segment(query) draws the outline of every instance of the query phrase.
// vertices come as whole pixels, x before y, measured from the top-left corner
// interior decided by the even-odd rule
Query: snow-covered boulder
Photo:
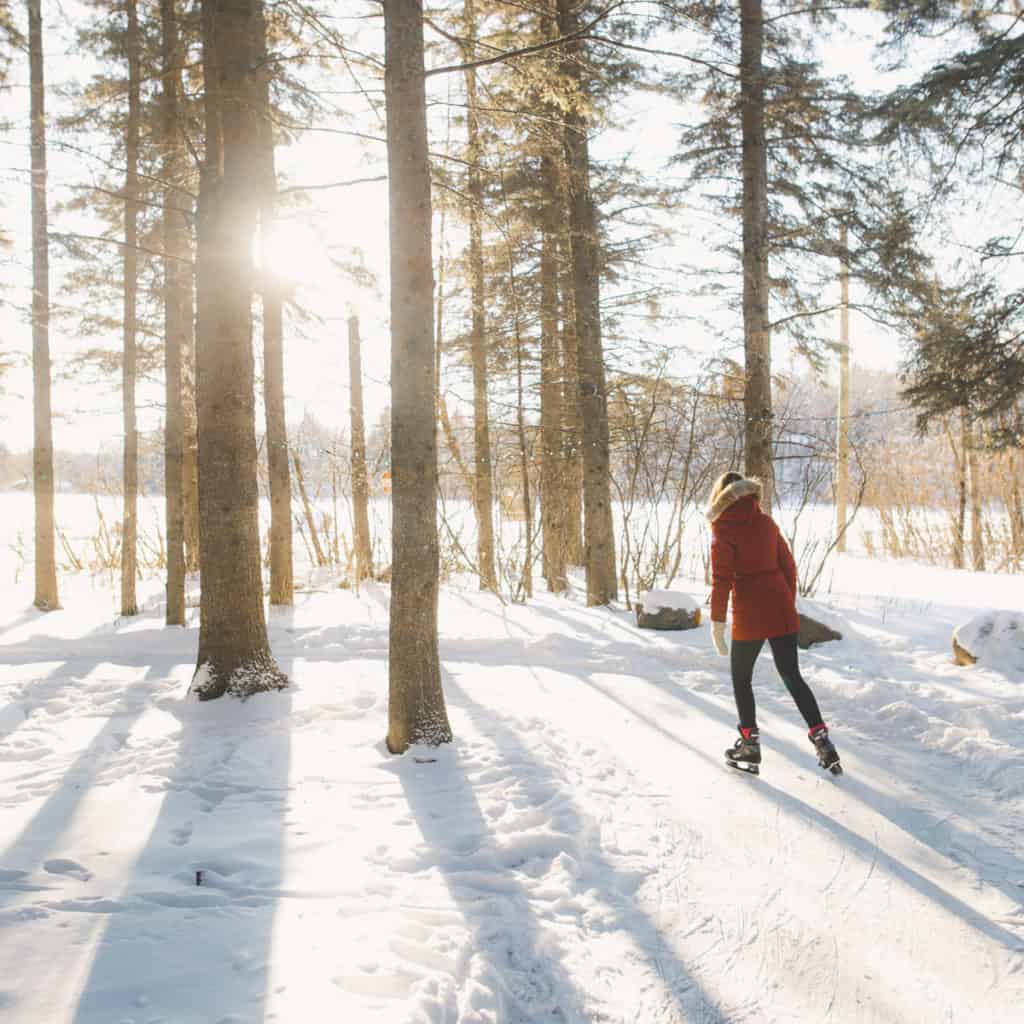
[[[699,602],[689,594],[667,590],[651,590],[638,594],[635,605],[637,625],[641,628],[665,630],[678,630],[695,628],[700,624],[701,618]]]
[[[955,628],[952,637],[953,658],[958,664],[969,665],[980,662],[988,666],[1013,672],[1024,672],[1024,614],[1005,611],[988,611],[980,614]]]

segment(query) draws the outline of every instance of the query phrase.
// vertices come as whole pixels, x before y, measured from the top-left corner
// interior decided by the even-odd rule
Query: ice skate
[[[758,775],[761,758],[758,729],[739,727],[740,738],[729,748],[725,752],[725,759],[727,764],[736,769],[754,775]]]
[[[838,752],[830,739],[827,727],[822,723],[809,730],[808,736],[815,748],[818,756],[819,765],[834,775],[840,775],[843,771]]]

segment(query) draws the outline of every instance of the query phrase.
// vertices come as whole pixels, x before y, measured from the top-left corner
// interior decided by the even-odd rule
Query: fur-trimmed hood
[[[757,478],[743,478],[730,484],[725,487],[712,492],[706,513],[706,517],[712,524],[730,507],[743,498],[753,496],[756,500],[760,500],[762,493],[762,484]]]

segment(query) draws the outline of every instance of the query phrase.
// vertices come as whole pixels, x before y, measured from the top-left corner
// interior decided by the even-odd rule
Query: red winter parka
[[[755,480],[742,479],[732,483],[714,497],[706,515],[712,525],[711,567],[712,573],[711,619],[724,623],[730,594],[733,602],[733,639],[742,641],[767,639],[797,632],[800,624],[795,604],[797,584],[796,566],[789,547],[772,518],[760,509],[761,484]]]

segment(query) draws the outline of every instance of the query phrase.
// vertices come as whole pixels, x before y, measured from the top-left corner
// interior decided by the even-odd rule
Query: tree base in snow
[[[813,645],[842,639],[842,634],[821,622],[803,614],[799,614],[798,647],[805,650]]]
[[[289,682],[286,674],[282,672],[271,655],[267,653],[257,656],[247,663],[229,672],[218,670],[209,661],[199,665],[189,687],[189,694],[201,701],[216,699],[226,695],[245,699],[257,693],[281,690],[287,687]]]

